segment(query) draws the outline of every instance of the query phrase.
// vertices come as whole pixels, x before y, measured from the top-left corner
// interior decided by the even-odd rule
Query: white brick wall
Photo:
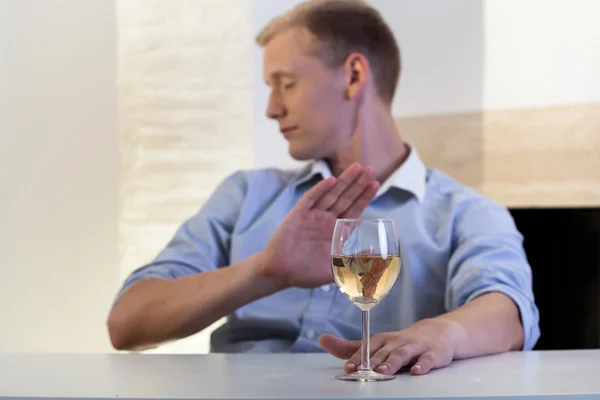
[[[253,50],[252,14],[251,1],[241,0],[117,0],[118,36],[118,78],[120,122],[120,146],[122,159],[120,229],[122,279],[138,266],[150,260],[165,245],[181,222],[197,211],[224,177],[235,170],[252,166],[253,158],[251,133],[252,115],[251,71]],[[202,352],[207,350],[207,332],[163,347],[157,351],[182,352]]]

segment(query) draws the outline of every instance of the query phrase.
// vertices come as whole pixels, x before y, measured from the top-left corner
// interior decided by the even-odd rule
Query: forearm
[[[436,318],[443,319],[455,322],[463,328],[465,333],[455,355],[456,359],[468,358],[522,349],[524,339],[524,332],[519,316],[519,311],[515,303],[506,295],[496,292],[491,292],[478,297],[453,311]]]
[[[109,316],[108,327],[111,340],[115,348],[131,350],[151,347],[161,343],[189,336],[200,331],[224,316],[228,315],[238,308],[255,300],[274,293],[281,288],[274,283],[261,277],[258,272],[262,258],[257,254],[241,262],[222,269],[173,280],[163,279],[145,279],[135,284],[125,292],[114,307]]]

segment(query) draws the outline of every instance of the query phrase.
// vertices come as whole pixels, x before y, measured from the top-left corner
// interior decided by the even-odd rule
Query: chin
[[[297,161],[311,161],[319,158],[315,151],[312,151],[309,149],[303,149],[293,148],[289,147],[289,153],[292,158]]]

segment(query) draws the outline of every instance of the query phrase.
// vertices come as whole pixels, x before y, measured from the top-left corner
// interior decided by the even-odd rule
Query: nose
[[[287,111],[284,105],[279,96],[274,93],[271,93],[268,104],[266,112],[266,116],[271,119],[276,120],[285,117]]]

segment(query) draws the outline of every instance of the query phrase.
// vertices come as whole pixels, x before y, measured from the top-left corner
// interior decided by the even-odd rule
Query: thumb
[[[322,334],[319,339],[319,343],[324,350],[336,357],[345,360],[349,359],[359,350],[361,345],[360,341],[351,341],[331,335],[327,334]]]

